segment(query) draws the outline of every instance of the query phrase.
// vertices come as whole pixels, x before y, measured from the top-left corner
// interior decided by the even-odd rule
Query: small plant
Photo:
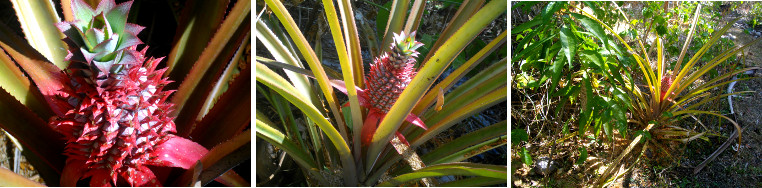
[[[647,54],[632,54],[635,59],[646,84],[644,91],[637,87],[624,87],[632,97],[632,105],[628,107],[632,113],[632,117],[629,121],[638,127],[634,130],[642,130],[655,139],[648,139],[643,148],[644,150],[649,143],[656,145],[658,149],[665,150],[659,146],[664,141],[678,141],[687,142],[702,137],[705,133],[698,133],[673,125],[680,119],[697,114],[703,114],[721,117],[731,122],[740,133],[740,128],[736,122],[726,116],[710,111],[696,110],[699,106],[713,100],[720,99],[727,96],[746,92],[731,93],[710,97],[708,91],[727,84],[732,81],[721,81],[738,74],[754,68],[749,68],[732,71],[702,83],[695,82],[721,63],[743,50],[758,40],[752,42],[736,49],[730,49],[715,57],[701,66],[697,63],[707,51],[732,25],[736,21],[732,21],[713,35],[685,65],[681,63],[692,38],[699,15],[701,4],[697,6],[693,19],[692,26],[674,69],[674,75],[668,68],[666,60],[663,54],[663,48],[661,39],[656,39],[656,48],[657,54],[656,61],[652,62]],[[608,176],[614,169],[618,169],[619,162],[637,145],[643,140],[645,135],[641,133],[632,142],[616,160],[604,173],[598,183],[598,186],[610,181]],[[584,15],[595,20],[613,33],[612,29],[598,20],[590,14],[583,12]],[[627,48],[631,52],[635,52],[620,37],[615,35]],[[641,50],[646,52],[641,42]],[[741,138],[739,133],[738,140],[740,144]],[[654,64],[656,69],[651,68]]]

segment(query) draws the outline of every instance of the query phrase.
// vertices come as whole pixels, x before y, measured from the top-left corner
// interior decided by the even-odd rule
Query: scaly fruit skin
[[[61,117],[52,117],[49,123],[54,129],[64,135],[67,142],[65,153],[68,157],[61,180],[62,186],[74,186],[78,180],[91,177],[90,186],[105,186],[120,185],[119,177],[131,186],[162,186],[147,165],[189,168],[196,161],[208,151],[204,148],[192,141],[172,135],[177,131],[170,115],[172,104],[165,102],[172,91],[161,91],[170,81],[162,77],[166,69],[155,70],[162,59],[145,58],[146,47],[137,52],[137,45],[143,43],[135,36],[143,27],[125,23],[132,1],[116,5],[113,0],[103,0],[95,11],[81,0],[74,0],[71,5],[77,20],[70,22],[61,22],[57,26],[67,36],[64,40],[69,46],[69,54],[66,60],[70,63],[65,72],[69,79],[60,96],[56,99],[59,104],[63,103],[67,111]]]
[[[667,74],[662,77],[661,84],[661,89],[660,87],[661,95],[661,100],[663,100],[667,97],[666,93],[669,88],[673,83],[673,78],[672,73],[670,70]],[[672,99],[670,98],[672,97],[668,98],[666,99]],[[673,92],[672,92],[673,94],[675,93]]]
[[[415,50],[424,44],[415,40],[415,32],[412,32],[408,37],[404,33],[398,34],[394,34],[394,41],[391,45],[391,53],[387,52],[375,59],[366,78],[367,89],[364,92],[369,100],[370,110],[368,117],[364,123],[362,131],[362,144],[367,146],[370,142],[378,124],[397,100],[402,91],[407,87],[412,79],[417,73],[414,69],[416,58],[419,53]]]
[[[414,67],[418,53],[416,49],[424,45],[414,40],[415,32],[411,32],[410,36],[405,36],[404,32],[400,35],[394,34],[394,41],[391,47],[392,53],[387,52],[375,59],[366,78],[367,87],[366,92],[371,100],[372,108],[380,112],[387,113],[391,107],[416,74]]]

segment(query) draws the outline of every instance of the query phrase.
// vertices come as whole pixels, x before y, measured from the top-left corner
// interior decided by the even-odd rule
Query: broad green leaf
[[[588,153],[586,148],[584,147],[579,147],[578,150],[580,153],[580,155],[576,163],[576,164],[580,165],[584,163],[586,160],[588,156]]]
[[[576,48],[577,44],[576,39],[574,35],[570,29],[566,27],[562,27],[560,35],[560,39],[562,44],[562,50],[567,60],[569,68],[570,70],[572,67],[572,63],[574,60],[575,55],[576,57]]]
[[[512,129],[511,132],[511,143],[513,144],[517,144],[522,141],[528,141],[528,136],[525,129]]]
[[[564,6],[565,2],[558,1],[556,2],[550,2],[543,10],[541,14],[542,16],[543,23],[549,24],[550,20],[551,17]]]
[[[531,165],[533,164],[532,157],[528,150],[522,146],[520,155],[522,159],[522,162],[527,165]]]
[[[540,24],[541,23],[542,23],[540,19],[533,19],[533,20],[526,22],[518,26],[511,29],[511,33],[512,35],[520,33],[532,27]]]

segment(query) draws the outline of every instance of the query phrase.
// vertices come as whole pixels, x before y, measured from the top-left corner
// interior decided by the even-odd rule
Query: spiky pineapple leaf
[[[203,169],[200,174],[199,179],[203,185],[215,179],[224,183],[233,183],[228,186],[251,186],[240,177],[236,178],[234,177],[238,175],[233,173],[223,174],[226,172],[233,172],[227,170],[247,160],[250,160],[251,148],[251,129],[250,129],[240,134],[235,136],[211,149],[208,154],[204,155],[200,160]],[[196,167],[192,167],[194,168],[187,171],[176,181],[175,185],[180,186],[188,185]],[[223,176],[218,178],[221,174]]]
[[[183,81],[178,90],[172,98],[172,102],[176,105],[176,111],[172,113],[177,116],[175,121],[179,136],[187,136],[190,132],[192,127],[204,104],[204,100],[209,95],[208,91],[212,89],[214,81],[218,78],[224,68],[238,48],[243,42],[247,35],[250,35],[250,16],[251,0],[245,0],[237,2],[230,14],[225,20],[219,30],[214,36],[212,40],[196,62],[188,75]],[[197,100],[189,100],[193,98]]]
[[[183,9],[178,25],[173,42],[173,46],[172,50],[168,56],[167,67],[169,67],[165,75],[170,77],[171,80],[183,80],[191,70],[193,65],[202,53],[213,36],[214,33],[218,31],[218,26],[220,26],[226,9],[229,2],[220,0],[218,1],[187,1]]]
[[[63,143],[59,139],[61,138],[59,134],[48,127],[46,122],[29,110],[4,90],[0,90],[0,119],[4,120],[0,124],[4,130],[14,136],[25,147],[26,156],[30,162],[38,171],[49,186],[57,186],[64,163],[65,158],[62,154],[64,147]]]
[[[197,125],[190,137],[205,147],[211,147],[239,133],[248,125],[250,125],[251,119],[250,111],[251,109],[251,71],[249,65],[237,77],[230,86],[228,90],[221,96],[219,100],[206,116]]]
[[[34,49],[26,42],[20,42],[19,36],[9,35],[5,32],[0,32],[0,46],[11,56],[32,79],[52,110],[53,114],[58,115],[63,115],[64,111],[62,106],[67,104],[58,104],[54,102],[53,98],[63,90],[66,80],[66,76],[62,73],[60,69],[45,59],[45,57]],[[47,114],[39,114],[43,115],[47,116]],[[41,117],[45,119],[49,117]]]
[[[32,84],[28,79],[21,71],[10,57],[5,54],[5,51],[0,48],[0,73],[0,87],[8,92],[12,95],[19,101],[36,113],[41,117],[50,117],[53,113],[47,105],[44,98],[37,87]]]
[[[421,157],[425,164],[430,165],[451,162],[456,162],[458,161],[448,160],[458,156],[466,151],[473,155],[485,152],[484,150],[480,152],[472,152],[466,149],[472,146],[483,145],[489,141],[507,135],[507,121],[503,121],[480,129],[462,136],[441,146]],[[498,146],[507,143],[504,142]]]
[[[417,75],[399,97],[396,103],[392,107],[387,115],[380,124],[374,137],[371,146],[368,151],[366,167],[369,167],[375,163],[376,157],[386,145],[393,135],[392,133],[397,130],[403,121],[406,115],[410,113],[414,105],[419,101],[423,94],[443,71],[452,60],[466,45],[470,41],[493,20],[506,11],[507,1],[503,0],[492,1],[479,10],[474,17],[482,19],[471,19],[464,24],[463,29],[459,30],[448,40],[443,44],[441,48],[435,51],[429,63],[425,63]]]
[[[477,176],[483,177],[498,178],[507,181],[507,166],[477,164],[473,163],[459,163],[449,163],[429,166],[421,169],[415,172],[401,175],[381,183],[376,186],[398,186],[409,181],[427,177],[434,177],[452,175]]]
[[[67,55],[66,48],[64,42],[60,40],[63,37],[54,24],[60,21],[58,15],[55,11],[55,6],[52,1],[46,0],[12,0],[13,6],[15,10],[27,41],[30,44],[49,61],[53,63],[60,68],[65,68],[67,64],[63,61]]]

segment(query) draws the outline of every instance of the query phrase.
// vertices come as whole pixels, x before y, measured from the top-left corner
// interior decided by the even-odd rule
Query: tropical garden
[[[737,187],[760,186],[762,139],[760,126],[762,90],[759,78],[762,74],[759,51],[760,23],[762,4],[754,2],[510,2],[511,15],[511,87],[511,185],[522,187],[631,187]]]
[[[11,0],[0,2],[0,46],[0,126],[2,130],[0,160],[0,186],[99,186],[250,186],[251,178],[251,43],[251,0],[220,1],[70,0]]]
[[[440,0],[288,1],[266,0],[254,6],[256,37],[256,124],[257,186],[508,186],[507,73],[507,0]]]

